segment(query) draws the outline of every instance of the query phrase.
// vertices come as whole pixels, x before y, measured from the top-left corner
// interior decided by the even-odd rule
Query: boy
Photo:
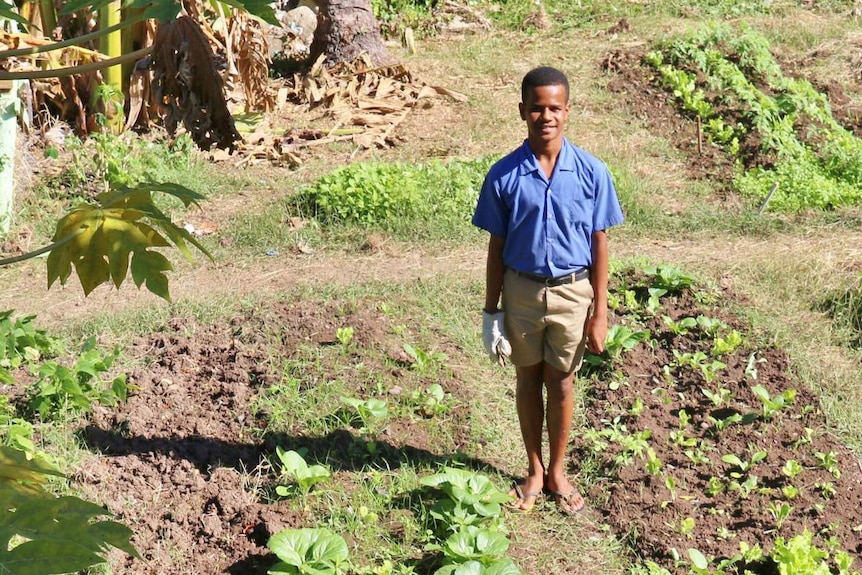
[[[544,489],[551,493],[559,509],[570,515],[584,508],[584,499],[565,476],[564,463],[572,417],[574,373],[580,366],[585,348],[601,354],[607,333],[607,298],[608,254],[606,230],[624,220],[609,171],[601,161],[570,143],[562,134],[570,111],[568,78],[559,70],[544,66],[528,72],[522,80],[520,114],[527,127],[527,138],[522,146],[496,163],[485,178],[472,223],[490,233],[486,271],[486,294],[483,318],[483,340],[492,359],[509,355],[516,369],[516,407],[528,462],[526,479],[513,489],[513,508],[525,512],[531,510]],[[547,469],[541,456],[542,428],[546,420],[549,439],[549,459]],[[543,386],[547,393],[547,405],[543,401]]]

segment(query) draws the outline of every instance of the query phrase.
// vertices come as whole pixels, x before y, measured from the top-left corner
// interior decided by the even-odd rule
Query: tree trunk
[[[310,50],[310,60],[315,63],[321,54],[325,54],[325,64],[330,65],[340,62],[348,62],[353,60],[365,51],[375,65],[384,65],[394,63],[394,59],[387,51],[380,34],[379,27],[373,13],[370,0],[318,0],[319,10],[318,23]]]

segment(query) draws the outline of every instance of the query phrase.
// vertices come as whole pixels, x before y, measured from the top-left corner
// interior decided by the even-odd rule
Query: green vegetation
[[[483,179],[493,159],[482,160],[437,162],[422,164],[359,163],[340,168],[321,178],[301,194],[296,196],[295,205],[301,212],[311,215],[326,228],[352,224],[374,230],[382,230],[402,239],[412,238],[420,225],[430,241],[439,240],[455,241],[473,236],[475,232],[469,225]]]
[[[202,207],[221,224],[218,237],[200,241],[219,263],[191,262],[170,280],[201,282],[174,305],[127,311],[125,303],[84,318],[59,290],[52,317],[76,317],[57,340],[34,327],[33,317],[0,316],[1,383],[9,386],[23,369],[33,392],[0,400],[0,427],[4,444],[51,460],[71,476],[81,455],[80,438],[54,442],[85,424],[89,410],[135,392],[114,384],[118,369],[147,368],[147,359],[118,356],[112,345],[79,355],[81,334],[122,346],[152,332],[165,332],[176,317],[189,321],[182,334],[230,321],[247,305],[266,315],[276,295],[254,294],[251,281],[274,276],[278,298],[376,310],[390,320],[387,348],[368,347],[361,323],[334,322],[330,340],[321,345],[275,320],[262,356],[270,377],[255,389],[254,407],[266,429],[251,421],[248,436],[264,435],[272,468],[248,473],[249,495],[318,530],[290,530],[273,536],[269,546],[280,562],[271,572],[380,575],[574,572],[641,575],[666,572],[650,559],[629,553],[640,533],[613,533],[590,512],[572,520],[558,516],[544,499],[530,516],[497,513],[522,459],[511,394],[512,373],[483,363],[474,315],[482,293],[482,259],[487,238],[468,224],[486,167],[523,136],[516,115],[518,75],[550,54],[573,78],[573,140],[608,160],[626,206],[627,223],[610,235],[615,278],[627,281],[611,294],[614,321],[604,355],[587,355],[577,390],[575,421],[589,448],[572,454],[571,474],[591,495],[610,482],[609,469],[642,474],[662,490],[660,501],[668,510],[696,498],[703,508],[730,492],[744,508],[761,496],[770,533],[762,551],[741,540],[739,556],[718,559],[685,544],[676,550],[679,573],[743,573],[746,568],[782,573],[852,573],[860,566],[823,534],[788,533],[794,518],[828,509],[849,472],[840,452],[813,446],[824,431],[839,437],[857,453],[862,446],[862,398],[859,385],[860,297],[856,243],[858,235],[859,146],[831,112],[811,62],[846,64],[850,2],[672,1],[645,2],[548,0],[542,3],[549,29],[540,28],[533,0],[510,0],[485,13],[483,2],[469,4],[499,28],[482,38],[433,39],[434,5],[406,1],[372,3],[393,39],[408,26],[427,41],[415,55],[403,55],[418,80],[461,88],[472,98],[465,104],[435,103],[458,122],[422,125],[422,137],[364,155],[338,144],[294,171],[212,165],[180,139],[175,144],[106,135],[69,143],[72,158],[28,195],[23,214],[37,239],[51,237],[57,213],[104,190],[104,182],[133,187],[143,181],[174,181],[213,200]],[[700,115],[706,150],[720,149],[736,167],[720,171],[728,184],[692,180],[685,159],[658,130],[625,108],[627,97],[610,91],[616,60],[598,60],[624,51],[636,40],[654,48],[653,70],[690,118],[691,139]],[[764,378],[766,349],[783,348],[801,398],[814,390],[830,425],[798,435],[798,459],[781,463],[757,441],[730,451],[714,447],[722,437],[777,425],[800,405],[793,389],[776,389]],[[649,376],[653,391],[637,395],[619,367],[632,351],[648,351],[664,365]],[[698,535],[703,519],[686,510],[667,523],[667,530],[684,538],[738,539],[732,529]],[[658,397],[670,411],[685,402],[702,406],[675,410],[663,434],[645,432],[635,422],[654,416]],[[423,443],[393,446],[389,436],[405,425],[421,427]],[[704,304],[702,311],[675,310],[671,301],[693,289]],[[696,467],[706,478],[699,494],[678,468]],[[822,73],[823,86],[851,75],[843,68]],[[711,15],[735,24],[701,28],[693,23]],[[819,497],[821,508],[804,509],[797,502],[809,492]],[[751,321],[750,328],[724,322],[730,309]],[[619,392],[619,403],[595,401],[596,390]],[[274,352],[276,339],[297,344],[289,356]],[[697,341],[695,348],[667,345],[685,335]],[[170,197],[161,210],[170,215],[183,203]],[[63,493],[76,486],[57,480],[48,490]],[[318,265],[334,271],[323,282],[313,276]],[[776,181],[781,181],[762,215],[758,212]],[[366,266],[374,272],[357,279],[352,272]],[[244,345],[242,326],[230,324]],[[611,467],[598,463],[611,450]],[[259,263],[268,249],[279,255]]]
[[[708,139],[723,149],[734,162],[736,173],[732,184],[741,194],[760,199],[762,205],[785,211],[798,211],[805,208],[827,209],[860,203],[862,178],[862,141],[835,120],[825,97],[806,80],[786,76],[772,55],[768,39],[747,27],[737,30],[723,24],[706,26],[689,36],[678,39],[647,55],[645,60],[660,73],[662,81],[686,111],[701,122]],[[751,138],[760,143],[757,150],[749,150]],[[806,129],[801,133],[796,133],[800,125]]]

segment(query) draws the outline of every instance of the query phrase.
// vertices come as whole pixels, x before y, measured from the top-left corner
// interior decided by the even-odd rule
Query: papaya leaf
[[[236,8],[240,8],[272,25],[280,25],[269,2],[265,0],[224,0],[224,4],[227,4]]]
[[[113,521],[99,518],[110,517],[110,513],[102,507],[73,496],[54,497],[42,488],[46,475],[63,476],[55,468],[37,459],[29,459],[24,452],[0,445],[0,500],[3,504],[0,516],[0,573],[19,575],[40,575],[75,572],[105,561],[103,554],[111,547],[115,547],[137,558],[141,557],[130,542],[132,532],[128,527]],[[13,539],[24,540],[10,549]]]
[[[42,484],[45,480],[44,475],[52,475],[62,477],[64,475],[40,459],[30,459],[25,452],[5,446],[0,446],[0,482],[10,481]]]
[[[100,506],[73,496],[46,499],[40,498],[27,501],[0,518],[0,572],[30,575],[75,572],[106,560],[100,556],[112,545],[136,557],[140,557],[130,542],[131,531],[126,527],[112,521],[95,521],[98,517],[110,516],[109,512]],[[10,540],[15,536],[24,537],[27,541],[8,550]]]
[[[164,272],[173,269],[165,256],[151,248],[174,247],[188,260],[192,260],[191,244],[212,260],[212,255],[186,230],[176,225],[153,203],[153,192],[160,192],[178,199],[185,207],[197,205],[203,196],[183,186],[167,183],[146,183],[131,187],[125,186],[110,190],[97,196],[96,203],[85,204],[77,207],[58,222],[52,245],[41,251],[51,250],[47,260],[48,288],[58,281],[64,286],[74,268],[85,294],[89,294],[99,285],[111,281],[118,289],[130,272],[137,288],[144,286],[156,295],[170,301],[168,277]]]

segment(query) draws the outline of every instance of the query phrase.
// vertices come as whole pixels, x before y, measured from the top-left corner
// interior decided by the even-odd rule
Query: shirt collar
[[[528,140],[525,139],[520,149],[519,174],[523,176],[539,170],[536,158],[531,149]],[[563,141],[559,156],[557,160],[557,165],[554,171],[575,171],[574,158],[574,153],[571,145],[565,137]]]

